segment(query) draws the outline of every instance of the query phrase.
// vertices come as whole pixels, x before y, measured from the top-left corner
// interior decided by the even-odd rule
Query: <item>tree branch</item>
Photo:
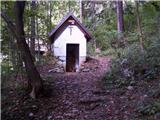
[[[1,16],[6,23],[8,27],[11,31],[14,37],[15,36],[17,40],[18,38],[16,31],[16,27],[15,26],[9,17],[2,11],[0,12]]]

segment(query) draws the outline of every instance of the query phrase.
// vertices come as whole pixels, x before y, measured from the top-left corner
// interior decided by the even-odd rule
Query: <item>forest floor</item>
[[[34,100],[26,95],[23,89],[8,89],[2,91],[2,96],[6,96],[2,100],[2,119],[5,120],[130,120],[134,119],[135,120],[139,120],[142,116],[135,110],[143,103],[149,101],[157,100],[160,98],[159,95],[154,98],[148,95],[148,89],[156,90],[159,89],[159,83],[157,81],[144,83],[140,82],[133,86],[128,86],[117,88],[111,83],[107,85],[102,80],[103,77],[109,69],[109,65],[110,57],[102,57],[95,60],[93,59],[87,62],[86,65],[94,67],[92,71],[88,71],[77,73],[58,73],[48,72],[52,67],[52,65],[44,65],[38,68],[45,81],[45,94],[38,99]],[[160,112],[156,112],[158,113],[156,117],[151,116],[146,118],[148,120],[158,120],[160,117]]]

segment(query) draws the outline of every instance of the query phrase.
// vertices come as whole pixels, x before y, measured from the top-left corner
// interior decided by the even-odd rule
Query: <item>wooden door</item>
[[[67,49],[66,52],[66,72],[76,72],[76,64],[79,64],[79,44],[67,44],[66,49]]]

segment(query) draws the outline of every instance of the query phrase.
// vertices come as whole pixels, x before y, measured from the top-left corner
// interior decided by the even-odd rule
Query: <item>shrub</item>
[[[137,111],[143,115],[153,115],[159,112],[160,110],[160,101],[156,101],[148,104],[144,104],[138,107],[137,110]]]
[[[90,42],[88,43],[87,44],[87,54],[90,55],[94,55],[95,53],[95,49],[94,45]]]
[[[100,24],[102,25],[98,25],[94,31],[92,29],[92,33],[95,38],[96,42],[96,46],[100,48],[102,49],[100,50],[106,50],[111,47],[111,43],[114,42],[117,38],[117,31],[112,29],[110,29],[110,26],[106,24]]]
[[[111,65],[111,69],[109,73],[109,74],[106,75],[104,79],[109,80],[107,79],[112,79],[117,80],[121,78],[123,80],[129,79],[133,80],[138,79],[140,80],[143,79],[147,80],[155,78],[160,74],[160,62],[159,64],[160,58],[160,39],[157,39],[153,41],[143,53],[140,48],[137,44],[134,44],[129,47],[124,49],[120,52],[119,51],[119,56],[117,56],[112,60]]]

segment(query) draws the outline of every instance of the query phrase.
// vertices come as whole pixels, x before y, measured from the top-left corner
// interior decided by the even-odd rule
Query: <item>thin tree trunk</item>
[[[50,26],[49,31],[51,31],[52,27],[52,6],[51,1],[49,2],[50,8],[50,13],[49,17],[50,21]],[[49,43],[50,44],[46,46],[49,46],[49,53],[51,53],[51,44]],[[47,32],[47,34],[48,34],[48,33]]]
[[[72,1],[69,0],[68,3],[68,7],[70,13],[71,11],[71,6],[70,2]]]
[[[91,14],[91,19],[92,23],[95,23],[94,14],[95,16],[95,7],[96,1],[92,0],[91,3],[91,7],[90,11],[91,9],[90,14],[91,12],[90,16]],[[93,43],[94,50],[96,50],[96,40],[94,38]],[[93,27],[94,30],[96,26],[95,25],[91,26]],[[83,15],[83,14],[82,13],[82,15]]]
[[[47,14],[46,12],[47,16],[47,21],[46,19],[47,23],[47,28],[46,35],[48,35],[49,31],[49,13],[48,15],[49,5],[47,1],[45,2],[46,8]]]
[[[38,18],[36,18],[36,25],[37,37],[37,42],[38,54],[38,61],[40,61],[40,50],[39,39],[39,35],[38,22]]]
[[[36,68],[34,64],[33,59],[28,46],[25,39],[24,34],[25,36],[24,30],[23,19],[23,15],[24,11],[25,3],[24,1],[16,1],[15,4],[15,21],[16,25],[14,26],[13,22],[1,11],[1,15],[2,17],[5,21],[10,29],[17,40],[17,44],[19,49],[22,53],[22,56],[25,66],[28,78],[28,82],[31,89],[31,91],[30,95],[32,98],[36,98],[41,92],[43,89],[42,79],[41,78],[39,73]]]
[[[27,33],[28,37],[27,39],[27,43],[30,47],[30,36],[29,38],[30,34],[30,17],[28,17],[27,26],[28,24],[27,28],[28,26]],[[29,15],[30,6],[31,5],[27,4],[28,13]]]
[[[18,58],[15,56],[15,53],[16,51],[15,52],[14,37],[12,35],[10,29],[8,28],[8,33],[9,33],[9,51],[11,51],[11,54],[9,56],[11,56],[11,62],[12,62],[13,68],[14,71],[16,71],[17,69],[16,69],[17,68],[17,65],[16,65],[16,59]],[[9,53],[10,53],[10,52]]]
[[[33,15],[31,17],[31,39],[30,44],[31,42],[30,47],[31,53],[35,61],[35,11],[36,5],[35,1],[32,1],[31,4],[31,10],[33,13]]]
[[[137,2],[139,1],[135,2],[136,6],[136,13],[137,25],[137,29],[139,37],[140,43],[140,47],[143,52],[144,48],[143,38],[141,26],[141,21],[139,13],[139,2]]]
[[[96,22],[94,21],[95,9],[95,1],[91,1],[91,13],[92,23]],[[94,25],[93,28],[94,30]]]
[[[50,12],[49,13],[50,25],[49,32],[52,28],[51,29],[52,25],[52,5],[50,0],[49,3],[49,7],[50,5],[49,10]]]
[[[119,0],[117,0],[116,2],[116,6],[117,10],[116,8],[117,16],[117,29],[118,33],[122,33],[124,31],[124,27],[123,16],[123,2]]]
[[[82,4],[82,0],[79,0],[80,12],[80,20],[81,24],[83,21],[83,12],[82,9],[83,11],[82,7],[83,9]]]
[[[84,23],[85,21],[86,14],[85,7],[86,1],[81,0],[83,1],[81,1],[82,7],[82,23],[86,24]]]
[[[38,51],[37,54],[38,61],[40,61],[40,51],[39,38],[39,29],[38,24],[39,26],[39,19],[37,15],[36,20],[36,32],[37,46],[36,47]],[[40,3],[38,1],[37,4],[37,8],[38,8]]]

